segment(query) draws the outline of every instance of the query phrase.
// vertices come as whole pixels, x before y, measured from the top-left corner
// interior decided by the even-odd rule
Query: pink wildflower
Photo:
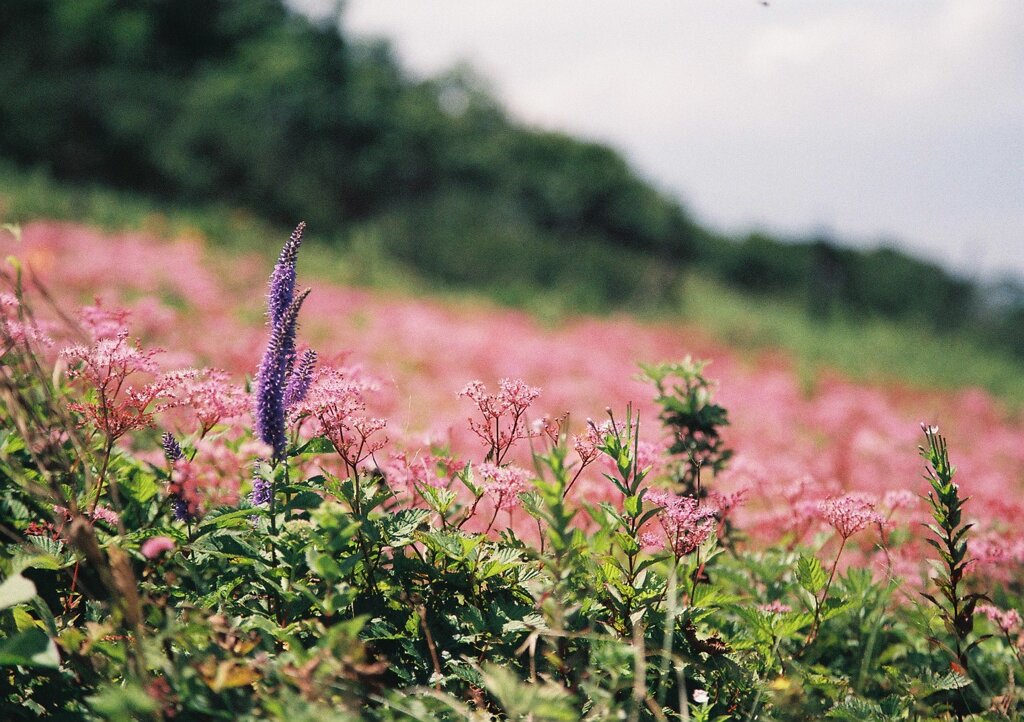
[[[84,380],[97,389],[105,389],[111,385],[117,386],[123,382],[125,378],[135,373],[155,373],[158,367],[154,359],[159,350],[144,351],[136,344],[128,344],[128,331],[123,329],[114,337],[101,339],[89,347],[78,345],[66,348],[61,351],[61,356],[67,360],[69,365],[69,378]]]
[[[564,428],[568,419],[568,414],[564,414],[558,417],[552,418],[546,415],[534,422],[533,427],[532,436],[538,436],[543,435],[547,437],[552,444],[557,444],[561,437]]]
[[[909,490],[889,490],[884,496],[881,506],[886,509],[890,509],[890,514],[898,510],[913,508],[920,500],[918,496]]]
[[[208,368],[181,374],[174,388],[170,391],[173,401],[171,405],[185,408],[193,412],[199,424],[199,436],[204,436],[215,426],[223,421],[243,417],[249,410],[249,399],[240,387],[232,383],[228,374],[220,370]]]
[[[663,537],[654,531],[644,531],[639,534],[638,541],[641,547],[646,550],[656,550],[665,546]]]
[[[818,508],[822,516],[841,536],[845,540],[872,524],[882,523],[886,520],[875,511],[875,504],[863,495],[847,494],[840,497],[830,497],[818,504]]]
[[[101,520],[112,526],[116,527],[120,523],[120,518],[118,514],[112,510],[102,506],[97,506],[92,513],[92,518],[95,520]]]
[[[701,505],[696,498],[680,496],[661,490],[651,490],[646,495],[646,500],[662,508],[657,515],[658,520],[666,534],[669,549],[679,558],[691,553],[708,539],[715,527],[716,510],[712,507]]]
[[[659,476],[665,459],[664,455],[665,449],[665,445],[641,440],[636,443],[636,453],[635,466],[640,471],[646,471],[648,477],[654,477]]]
[[[465,460],[456,458],[451,456],[443,456],[437,458],[438,462],[447,476],[453,477],[463,472],[467,465]]]
[[[387,443],[387,437],[378,437],[377,433],[386,428],[387,420],[365,416],[366,406],[363,395],[367,391],[376,389],[375,385],[359,377],[353,370],[325,367],[318,371],[305,397],[290,409],[289,416],[291,423],[310,422],[312,433],[329,439],[339,454],[352,470]]]
[[[582,465],[585,466],[591,463],[600,453],[600,446],[603,442],[603,437],[592,421],[588,419],[586,430],[583,434],[573,436],[573,447],[579,456]]]
[[[511,448],[517,441],[530,437],[532,433],[526,422],[525,415],[528,408],[540,393],[540,389],[527,385],[524,381],[505,378],[499,382],[499,394],[488,394],[485,386],[479,381],[470,382],[458,395],[471,399],[476,405],[482,417],[482,421],[468,419],[470,429],[476,434],[488,449],[487,460],[500,465]]]
[[[721,521],[728,517],[735,507],[743,503],[749,491],[747,488],[742,488],[730,494],[726,494],[716,491],[709,492],[708,497],[708,504],[717,510],[717,518]]]
[[[0,293],[0,357],[12,346],[36,343],[46,346],[52,345],[53,341],[45,332],[43,327],[32,318],[23,315],[21,304],[19,300],[14,294],[6,293]]]
[[[1006,635],[1012,634],[1020,627],[1022,619],[1020,614],[1016,610],[1012,609],[1003,611],[993,605],[987,604],[981,604],[977,606],[977,611],[981,612]]]
[[[439,477],[436,472],[438,461],[434,456],[428,453],[416,454],[410,459],[405,452],[395,452],[383,466],[384,472],[392,488],[406,487],[411,490],[415,490],[417,486],[422,485],[440,488],[445,487],[446,480]]]
[[[484,479],[484,488],[486,493],[495,498],[497,509],[511,511],[519,505],[519,494],[525,491],[531,475],[528,471],[514,466],[500,467],[486,462],[476,467],[479,472]]]
[[[97,341],[105,339],[113,339],[123,332],[127,335],[127,323],[130,313],[127,309],[117,308],[110,309],[102,307],[101,301],[97,298],[96,305],[83,307],[79,312],[79,320],[81,325],[89,334],[93,341]]]
[[[152,424],[156,401],[166,397],[176,378],[172,374],[140,387],[128,386],[127,379],[137,374],[154,374],[158,369],[154,357],[159,350],[143,350],[136,344],[127,343],[127,330],[121,330],[116,337],[101,339],[89,347],[78,345],[63,349],[60,354],[69,364],[68,375],[70,379],[82,382],[95,394],[93,400],[69,404],[71,409],[80,413],[111,440],[116,440],[129,431],[148,427]]]
[[[171,538],[164,536],[156,536],[148,539],[142,544],[140,550],[144,557],[151,560],[159,556],[165,552],[172,551],[175,547],[175,543]]]
[[[758,606],[759,611],[768,614],[779,614],[791,612],[793,610],[790,606],[783,603],[778,600],[774,600],[768,604],[763,604]]]
[[[89,516],[94,521],[99,520],[115,527],[119,524],[120,518],[117,513],[110,509],[102,506],[97,506]],[[55,515],[62,519],[64,523],[70,522],[72,518],[71,512],[65,507],[61,505],[56,505],[53,507]]]

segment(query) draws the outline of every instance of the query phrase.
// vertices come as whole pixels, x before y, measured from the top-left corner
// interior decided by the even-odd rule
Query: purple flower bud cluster
[[[165,457],[172,466],[178,461],[184,458],[184,454],[180,445],[173,435],[168,432],[164,432],[161,439]],[[195,519],[189,511],[188,505],[186,501],[177,495],[172,493],[170,497],[174,518],[179,521],[189,522]]]
[[[285,428],[287,408],[303,397],[308,389],[316,359],[315,352],[305,351],[297,367],[295,345],[298,314],[309,290],[295,293],[297,252],[301,244],[305,223],[300,223],[284,246],[270,278],[268,296],[268,320],[270,327],[270,339],[255,377],[255,433],[259,439],[271,446],[275,463],[285,457],[287,442]]]
[[[305,223],[300,222],[283,247],[270,278],[267,300],[267,312],[269,324],[273,328],[278,324],[293,301],[296,281],[296,268],[297,254],[302,241]]]
[[[162,445],[164,452],[165,458],[172,464],[183,457],[184,455],[180,445],[172,434],[168,432],[164,432],[161,438]]]
[[[248,497],[250,504],[254,506],[262,506],[270,503],[272,492],[272,483],[260,475],[258,471],[259,461],[254,470],[252,484],[252,489]]]
[[[286,411],[295,404],[303,400],[309,390],[312,380],[313,372],[317,359],[316,351],[308,348],[303,354],[296,368],[289,373],[288,382],[284,394],[284,407]]]

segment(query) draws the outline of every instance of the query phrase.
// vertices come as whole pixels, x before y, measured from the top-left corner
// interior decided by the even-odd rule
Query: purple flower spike
[[[287,375],[289,359],[293,358],[298,314],[302,304],[309,293],[308,289],[294,298],[286,311],[272,328],[269,343],[256,375],[255,422],[255,432],[260,439],[272,447],[275,461],[283,459],[286,451],[285,416],[284,396],[288,381]]]
[[[255,435],[273,448],[272,462],[281,461],[286,456],[287,439],[285,429],[287,407],[302,398],[308,389],[316,356],[312,351],[305,352],[296,369],[296,341],[297,319],[302,304],[310,290],[295,294],[297,252],[301,244],[305,223],[299,223],[282,249],[269,281],[267,316],[270,326],[270,337],[267,348],[257,371],[255,381]]]
[[[164,432],[161,439],[165,457],[172,466],[179,460],[184,459],[184,454],[180,445],[172,434],[168,432]],[[169,496],[171,504],[174,518],[179,521],[190,522],[194,520],[193,515],[189,513],[188,504],[176,494],[172,493]]]
[[[270,277],[268,296],[268,318],[271,328],[277,327],[293,300],[295,291],[297,254],[300,247],[305,226],[305,222],[300,222],[292,233],[289,239],[283,247],[278,260]]]
[[[172,434],[168,432],[164,432],[161,439],[165,457],[171,464],[180,459],[184,456],[183,452],[180,445]]]
[[[316,352],[310,349],[304,352],[297,368],[290,373],[284,395],[284,407],[286,411],[294,405],[304,399],[311,384],[313,371],[317,358]]]
[[[270,503],[272,492],[272,484],[258,474],[258,464],[256,469],[254,469],[252,485],[252,489],[248,497],[249,501],[252,506],[262,506]]]
[[[193,521],[195,517],[189,512],[187,503],[179,497],[172,495],[171,498],[171,503],[174,517],[177,521],[188,522]]]

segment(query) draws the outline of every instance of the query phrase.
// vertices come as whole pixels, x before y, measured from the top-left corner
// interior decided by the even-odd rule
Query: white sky
[[[1024,2],[1020,0],[773,0],[768,8],[749,0],[347,0],[342,18],[347,31],[390,38],[403,65],[418,76],[437,73],[465,60],[485,78],[513,116],[527,122],[610,143],[623,152],[643,175],[678,198],[700,219],[728,232],[763,229],[795,233],[824,229],[846,242],[873,246],[884,238],[897,239],[905,249],[943,262],[973,277],[1012,270],[1024,278]],[[331,0],[290,0],[293,6],[314,10],[332,5]]]

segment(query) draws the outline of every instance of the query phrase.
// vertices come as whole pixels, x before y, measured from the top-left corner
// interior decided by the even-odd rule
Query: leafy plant
[[[952,647],[935,637],[929,637],[930,641],[948,651],[952,657],[951,670],[965,678],[970,678],[970,652],[990,635],[982,635],[974,638],[975,610],[980,601],[990,599],[986,594],[978,592],[965,592],[962,588],[966,571],[971,560],[968,554],[968,533],[973,525],[963,520],[963,505],[966,500],[960,497],[959,486],[952,480],[956,470],[950,462],[946,441],[934,426],[922,425],[928,446],[921,447],[921,453],[928,465],[926,477],[932,487],[927,497],[934,522],[927,526],[936,537],[925,539],[940,555],[935,582],[942,600],[927,592],[921,593],[937,610],[946,632],[953,638]],[[959,693],[954,699],[954,709],[958,717],[964,716],[969,701]]]

